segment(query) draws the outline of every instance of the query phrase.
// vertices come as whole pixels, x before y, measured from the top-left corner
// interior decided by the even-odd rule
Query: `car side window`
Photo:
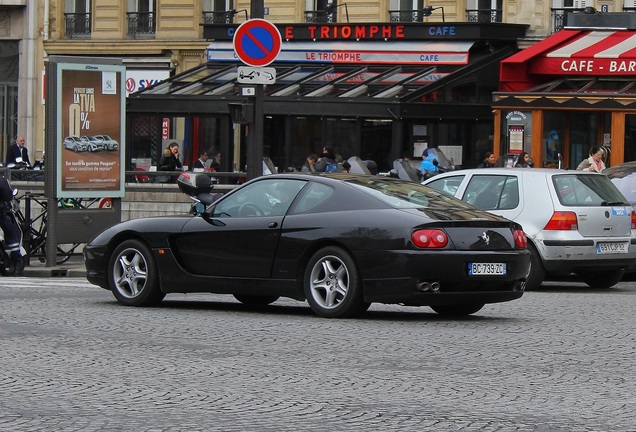
[[[513,209],[519,206],[519,183],[517,177],[507,177],[503,189],[501,199],[500,198],[498,209]]]
[[[297,202],[291,210],[290,214],[304,213],[315,208],[330,198],[334,192],[332,187],[313,181],[299,198]]]
[[[475,175],[470,180],[468,184],[462,200],[482,210],[511,209],[517,207],[519,203],[518,181],[515,176],[496,175]]]
[[[425,185],[428,186],[450,195],[454,197],[465,176],[463,175],[458,175],[456,176],[450,176],[438,179],[430,182]]]
[[[246,186],[222,200],[214,207],[212,217],[254,217],[281,216],[285,214],[299,192],[307,182],[302,180],[288,179],[266,179]]]

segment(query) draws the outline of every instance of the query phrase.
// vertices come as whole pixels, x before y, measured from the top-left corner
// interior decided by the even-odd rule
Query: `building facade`
[[[0,0],[0,45],[2,49],[0,79],[2,121],[0,132],[3,160],[7,145],[19,135],[25,135],[33,160],[43,157],[44,141],[45,85],[44,64],[49,55],[121,58],[129,70],[128,90],[136,91],[164,78],[176,75],[207,62],[207,49],[210,43],[204,34],[204,27],[241,23],[250,17],[250,1],[212,0]],[[568,0],[559,0],[530,2],[493,0],[432,1],[412,0],[348,1],[308,0],[304,1],[280,0],[265,3],[265,18],[275,23],[463,23],[503,23],[528,25],[526,34],[517,41],[519,49],[530,46],[567,25],[567,11],[583,11],[587,6],[610,12],[630,11],[635,7],[632,3]],[[186,121],[177,117],[170,124],[170,138],[185,139],[188,134]],[[150,151],[155,151],[162,143],[155,143]],[[214,134],[226,133],[213,130]]]

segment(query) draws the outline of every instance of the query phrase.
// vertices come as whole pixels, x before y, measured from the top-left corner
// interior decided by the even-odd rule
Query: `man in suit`
[[[17,164],[20,161],[16,160],[19,158],[29,166],[31,166],[28,154],[28,150],[25,146],[25,140],[23,136],[18,136],[15,143],[8,147],[7,152],[6,164],[15,163]]]
[[[203,150],[202,149],[199,153],[199,157],[197,161],[195,161],[193,165],[193,169],[207,169],[207,165],[208,155],[207,151]]]

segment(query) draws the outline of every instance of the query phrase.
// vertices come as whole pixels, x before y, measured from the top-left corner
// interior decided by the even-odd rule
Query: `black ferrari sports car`
[[[84,249],[87,278],[91,283],[110,290],[121,304],[139,306],[157,304],[166,294],[200,292],[230,294],[244,304],[265,306],[282,296],[307,302],[316,314],[323,317],[351,317],[366,311],[372,302],[431,307],[437,314],[466,315],[479,311],[485,304],[513,300],[522,297],[530,264],[526,238],[519,224],[477,209],[461,201],[420,184],[387,177],[347,174],[278,174],[259,177],[216,199],[207,174],[185,172],[178,179],[179,187],[197,202],[191,215],[148,218],[125,221],[105,230],[93,239]]]

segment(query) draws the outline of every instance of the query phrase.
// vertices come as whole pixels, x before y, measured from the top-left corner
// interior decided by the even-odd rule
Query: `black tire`
[[[609,271],[605,271],[601,270],[597,272],[593,272],[578,273],[578,275],[582,281],[592,288],[609,288],[615,285],[620,282],[624,274],[624,269],[619,269],[617,270]]]
[[[466,316],[476,313],[484,307],[484,304],[459,304],[457,305],[444,305],[430,306],[437,314],[445,316],[451,316],[455,317]]]
[[[10,258],[5,254],[4,250],[0,250],[0,274],[3,276],[9,276],[14,274],[14,266]],[[0,245],[1,248],[4,245]]]
[[[330,246],[322,249],[315,253],[308,262],[304,277],[304,293],[310,307],[318,316],[330,318],[345,318],[359,315],[369,308],[370,303],[364,301],[360,274],[354,261],[349,254],[339,247]]]
[[[143,243],[137,240],[126,240],[114,250],[109,262],[108,271],[108,279],[111,290],[116,299],[122,304],[128,306],[151,306],[159,303],[166,295],[160,290],[157,266],[150,249]]]
[[[235,294],[234,297],[240,302],[246,305],[253,306],[263,306],[268,305],[278,300],[279,296],[253,295],[249,295]]]
[[[545,277],[545,270],[543,266],[541,258],[538,251],[534,245],[528,243],[528,249],[531,253],[531,263],[529,272],[526,278],[526,286],[525,290],[531,290],[538,289],[544,281]]]

